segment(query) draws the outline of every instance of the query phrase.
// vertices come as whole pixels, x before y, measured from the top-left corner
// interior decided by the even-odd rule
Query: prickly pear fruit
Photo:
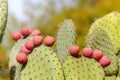
[[[54,38],[50,36],[46,36],[44,40],[44,44],[47,46],[52,46],[54,43],[55,39]]]
[[[42,32],[38,29],[34,29],[36,30],[33,30],[31,34],[34,35],[40,35],[41,33]]]
[[[90,48],[84,48],[82,51],[84,56],[87,57],[92,57],[92,49]]]
[[[69,51],[72,56],[78,56],[79,54],[80,49],[79,48],[78,46],[73,45],[69,47]]]
[[[100,64],[104,67],[107,67],[111,62],[109,58],[105,56],[104,56],[99,60]]]
[[[24,37],[28,36],[29,35],[30,35],[32,30],[29,28],[26,27],[22,29],[21,32]]]
[[[29,50],[33,50],[34,49],[34,45],[33,40],[29,40],[25,43],[25,47]]]
[[[23,46],[20,48],[20,52],[25,53],[27,55],[32,51],[28,50],[25,46]]]
[[[35,46],[39,46],[42,42],[43,39],[42,36],[36,35],[33,37],[33,42]]]
[[[12,36],[13,40],[17,41],[18,40],[21,38],[22,38],[22,34],[19,32],[16,32],[12,33]]]
[[[17,62],[22,63],[20,64],[25,64],[27,61],[27,55],[23,53],[19,53],[16,57]]]
[[[94,50],[93,53],[93,57],[94,59],[99,61],[103,55],[101,50]]]

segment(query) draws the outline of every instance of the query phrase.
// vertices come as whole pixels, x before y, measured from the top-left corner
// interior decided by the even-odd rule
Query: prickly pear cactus
[[[7,20],[8,10],[8,6],[7,1],[9,0],[0,0],[0,43],[1,43],[4,32],[6,26]]]
[[[8,5],[7,0],[0,0],[0,42],[1,44],[2,40],[5,28],[6,28],[7,19],[8,11]],[[2,62],[0,58],[0,77],[1,79],[2,67]]]
[[[58,58],[56,54],[53,50],[53,49],[44,45],[42,45],[34,49],[30,55],[28,56],[28,60],[26,65],[22,66],[21,72],[17,74],[16,72],[16,76],[20,74],[21,75],[14,80],[21,80],[19,79],[24,80],[64,80],[63,72],[61,67],[61,63],[60,65]]]
[[[117,58],[119,67],[118,74],[116,75],[120,76],[120,54],[117,55],[118,59]]]
[[[116,76],[115,75],[113,76],[107,76],[106,75],[105,80],[116,80]]]
[[[105,16],[100,18],[93,23],[89,31],[89,35],[90,34],[94,31],[95,28],[99,27],[106,31],[110,38],[113,45],[118,52],[120,49],[120,36],[119,38],[120,34],[120,30],[119,32],[120,28],[120,13],[118,12],[113,12],[111,13],[110,13]]]
[[[14,74],[15,74],[14,78],[13,76],[14,80],[21,80],[21,72],[23,65],[18,63],[17,62],[16,69],[16,70]],[[11,78],[11,80],[12,80],[12,79]]]
[[[24,39],[23,38],[18,41],[17,42],[12,48],[10,53],[9,60],[10,58],[9,63],[9,70],[12,66],[16,66],[16,62],[17,64],[16,60],[16,56],[19,52],[20,51],[20,47],[24,46],[25,42],[28,40],[32,39],[33,36],[32,35]]]
[[[60,27],[58,31],[56,44],[57,50],[57,54],[61,63],[63,62],[65,58],[69,55],[68,49],[70,45],[75,45],[76,41],[76,33],[75,26],[71,20],[66,20],[61,24],[60,24],[59,28]]]
[[[116,53],[115,49],[112,44],[111,41],[111,40],[108,35],[104,30],[100,28],[96,28],[92,33],[87,36],[86,41],[86,45],[87,47],[91,47],[93,50],[98,49],[98,50],[102,50],[104,55],[108,56],[111,61],[111,63],[108,67],[104,68],[106,74],[109,75],[117,74],[118,68],[117,57],[115,53]]]
[[[77,58],[70,56],[69,55],[63,64],[63,68],[65,76],[66,79],[64,80],[103,80],[105,75],[104,71],[100,64],[95,60],[91,58],[87,58],[83,56],[81,56]]]

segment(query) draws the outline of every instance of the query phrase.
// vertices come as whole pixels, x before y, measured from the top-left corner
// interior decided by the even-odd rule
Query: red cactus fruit
[[[36,47],[40,45],[41,44],[43,39],[42,36],[36,35],[33,37],[33,42]]]
[[[84,56],[87,57],[92,57],[92,49],[90,48],[84,48],[82,51]]]
[[[72,56],[78,56],[79,54],[79,50],[80,52],[79,46],[78,46],[73,45],[69,47],[69,51]]]
[[[93,58],[98,61],[100,60],[103,55],[101,50],[94,50],[93,53]]]
[[[21,32],[24,37],[25,37],[31,34],[32,30],[29,28],[26,27],[22,29]]]
[[[22,34],[19,32],[16,32],[12,33],[12,36],[13,40],[17,41],[18,40],[21,38],[22,38]]]
[[[31,34],[34,35],[40,35],[41,33],[42,32],[38,29],[34,29],[36,30],[33,30]]]
[[[99,64],[100,62],[101,66],[106,67],[109,65],[110,65],[111,62],[109,58],[105,56],[101,56],[103,57],[99,60]]]
[[[47,46],[52,46],[54,44],[55,40],[54,38],[50,36],[46,36],[44,40],[44,44]]]
[[[16,57],[16,61],[22,64],[25,64],[27,61],[27,55],[23,53],[19,53]]]
[[[34,49],[34,45],[33,40],[29,40],[25,43],[25,47],[29,50],[33,50]]]
[[[20,48],[20,52],[25,53],[27,55],[32,51],[28,50],[25,46],[23,46]]]

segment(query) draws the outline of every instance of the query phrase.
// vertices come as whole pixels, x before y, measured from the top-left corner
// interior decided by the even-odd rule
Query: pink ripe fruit
[[[45,36],[44,43],[46,46],[52,46],[54,43],[55,39],[53,37],[49,36],[47,36],[46,38]]]
[[[25,53],[27,55],[32,51],[28,50],[25,46],[23,46],[20,48],[20,52]]]
[[[96,60],[100,60],[103,55],[101,50],[94,50],[93,53],[93,58]]]
[[[33,37],[33,42],[36,47],[40,45],[41,44],[43,39],[42,36],[36,35]]]
[[[31,34],[34,35],[40,35],[41,33],[39,29],[34,29],[36,30],[33,30]]]
[[[110,65],[111,62],[109,58],[105,56],[104,56],[99,60],[100,64],[104,67],[108,67],[106,66]]]
[[[27,55],[23,53],[19,53],[16,57],[16,61],[22,64],[25,64],[27,61]]]
[[[33,50],[34,49],[34,45],[33,40],[29,40],[25,43],[25,47],[29,50]]]
[[[22,38],[22,36],[20,32],[16,32],[12,33],[12,36],[13,40],[17,41],[18,40],[21,38]]]
[[[84,56],[87,57],[92,57],[92,49],[90,48],[84,48],[82,51]]]
[[[29,28],[26,27],[22,29],[21,32],[24,37],[25,37],[31,34],[32,30]]]
[[[80,49],[79,48],[78,46],[73,45],[69,47],[69,51],[72,56],[78,56],[79,54]]]

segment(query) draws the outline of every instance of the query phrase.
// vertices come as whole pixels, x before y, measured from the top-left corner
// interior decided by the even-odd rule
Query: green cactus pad
[[[61,67],[61,63],[60,65],[58,58],[56,54],[53,50],[53,49],[44,45],[42,45],[34,49],[32,53],[28,56],[28,61],[27,63],[21,71],[21,80],[64,80],[63,72]]]
[[[111,40],[108,35],[104,30],[100,28],[96,28],[92,33],[87,36],[86,41],[86,45],[87,47],[91,47],[93,50],[98,49],[98,50],[102,50],[104,55],[105,55],[111,60],[111,64],[108,66],[104,68],[106,74],[109,75],[113,74],[117,74],[118,68],[117,57],[115,53],[116,53],[115,49],[112,44],[111,41]]]
[[[111,12],[113,13],[110,13],[105,16],[101,18],[100,18],[93,23],[90,29],[89,33],[92,33],[93,32],[95,28],[99,27],[105,30],[109,36],[111,40],[113,45],[118,52],[120,49],[120,13],[116,12]]]
[[[66,20],[61,24],[58,26],[61,28],[59,28],[57,36],[57,40],[56,44],[57,50],[57,54],[61,63],[63,62],[65,58],[69,55],[69,53],[68,49],[70,45],[75,45],[76,41],[76,33],[75,26],[71,20]]]
[[[16,56],[19,52],[20,51],[20,47],[24,46],[25,42],[28,40],[32,39],[33,36],[32,35],[24,39],[23,38],[17,41],[17,43],[12,47],[9,58],[9,70],[12,66],[16,66],[16,62],[17,64],[16,60]]]
[[[0,43],[1,43],[4,32],[6,25],[7,21],[8,9],[8,5],[7,1],[9,0],[0,0]]]
[[[116,80],[116,76],[106,76],[104,80]]]
[[[15,73],[14,80],[21,80],[21,72],[22,68],[24,65],[17,63],[15,72],[14,75]]]
[[[69,55],[63,64],[63,68],[66,80],[103,80],[103,79],[105,75],[104,71],[100,64],[95,60],[92,58],[87,58],[83,56],[78,57],[78,58],[70,56]]]
[[[117,56],[118,60],[117,58],[119,67],[118,74],[116,75],[120,76],[120,54],[118,54]]]

